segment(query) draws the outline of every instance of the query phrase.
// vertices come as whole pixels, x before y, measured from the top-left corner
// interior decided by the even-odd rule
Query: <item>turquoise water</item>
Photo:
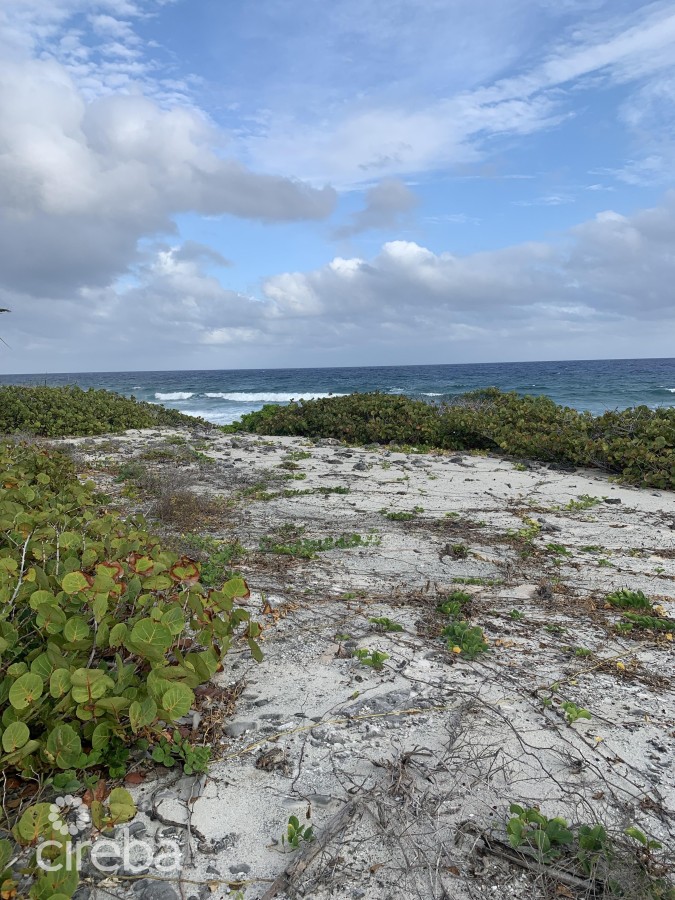
[[[0,375],[0,383],[61,385],[74,383],[84,387],[104,388],[200,416],[219,424],[231,422],[243,414],[261,408],[264,403],[377,390],[392,394],[401,394],[436,401],[475,389],[492,386],[524,393],[549,395],[557,403],[596,413],[643,404],[651,407],[675,405],[675,359],[643,359],[447,365],[326,368],[92,373],[17,375]]]

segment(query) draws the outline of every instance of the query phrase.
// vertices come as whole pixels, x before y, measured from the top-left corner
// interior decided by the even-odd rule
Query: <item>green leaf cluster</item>
[[[617,474],[626,482],[660,488],[675,488],[675,408],[651,409],[645,406],[594,415],[558,405],[545,396],[525,396],[491,388],[456,397],[452,402],[438,404],[378,393],[359,394],[295,402],[286,406],[270,405],[247,415],[224,430],[321,438],[335,438],[351,444],[388,444],[450,450],[489,451],[519,457],[572,465],[596,466]],[[598,498],[580,498],[581,509],[591,508]]]
[[[84,390],[77,386],[72,385],[61,387],[35,386],[0,386],[0,434],[27,433],[49,437],[74,436],[89,436],[122,431],[129,429],[187,425],[211,427],[207,422],[155,404],[137,401],[109,391],[92,389]]]
[[[282,835],[281,841],[283,845],[287,843],[292,850],[298,849],[301,842],[312,842],[315,838],[313,826],[301,824],[296,816],[291,816],[288,821],[286,833]]]
[[[255,640],[260,628],[235,601],[249,594],[244,580],[234,577],[217,589],[201,584],[199,563],[165,551],[140,518],[125,521],[98,507],[92,486],[80,483],[61,454],[25,444],[0,443],[0,768],[51,772],[105,765],[110,748],[127,747],[187,714],[195,702],[194,689],[212,677],[237,635],[246,638],[256,659],[262,656]]]

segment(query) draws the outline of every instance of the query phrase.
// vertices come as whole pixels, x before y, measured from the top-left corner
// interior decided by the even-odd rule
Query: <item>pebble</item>
[[[151,879],[142,879],[133,883],[133,890],[140,900],[179,900],[177,893],[171,885],[165,882],[156,881]]]
[[[246,732],[255,728],[256,723],[254,722],[239,721],[241,722],[234,722],[226,726],[224,730],[225,734],[231,737],[238,737],[242,735]]]
[[[251,872],[251,868],[248,864],[244,863],[237,863],[229,866],[229,871],[234,875],[243,874],[247,874]]]

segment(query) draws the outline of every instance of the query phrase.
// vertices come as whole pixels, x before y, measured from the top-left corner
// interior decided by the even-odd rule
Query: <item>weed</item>
[[[644,629],[673,634],[675,631],[675,620],[633,613],[624,613],[625,623],[618,623],[629,626],[622,630],[629,631],[635,626]]]
[[[146,475],[146,469],[141,463],[134,461],[130,461],[119,466],[115,480],[114,478],[115,483],[121,483],[125,481],[135,481]]]
[[[389,654],[379,651],[374,650],[372,651],[366,648],[360,648],[355,651],[353,655],[356,658],[364,665],[372,668],[377,671],[382,670],[384,662],[389,658]]]
[[[525,618],[525,616],[523,612],[519,610],[514,608],[509,613],[511,619],[516,620],[521,620]]]
[[[409,521],[415,518],[420,513],[424,511],[424,508],[420,506],[415,506],[411,511],[389,511],[384,508],[379,511],[388,519],[392,521]]]
[[[555,543],[550,543],[546,545],[546,549],[558,556],[571,556],[573,555],[571,551],[563,545]]]
[[[563,701],[560,707],[564,710],[567,722],[571,725],[579,719],[585,719],[590,720],[592,717],[591,713],[587,710],[579,707],[571,701]]]
[[[577,500],[570,500],[565,507],[566,510],[575,511],[588,510],[602,503],[603,499],[586,494],[578,496]]]
[[[171,450],[167,448],[157,447],[153,447],[145,450],[140,454],[139,458],[151,462],[166,462],[175,459],[175,453]]]
[[[287,452],[285,456],[285,460],[292,461],[298,461],[312,458],[312,454],[310,452],[301,450],[293,450]]]
[[[587,648],[581,647],[575,647],[574,650],[575,656],[581,658],[589,657],[593,655],[593,651]]]
[[[461,653],[469,660],[473,660],[479,655],[489,649],[482,629],[477,626],[472,627],[467,621],[456,621],[445,627],[441,636],[446,639],[448,649],[457,654]]]
[[[606,595],[606,601],[612,606],[622,609],[629,609],[652,610],[652,602],[646,597],[642,591],[634,591],[627,589],[621,589]]]
[[[511,846],[517,848],[525,844],[535,849],[542,862],[550,862],[560,856],[562,850],[573,842],[574,836],[565,819],[558,817],[550,819],[544,815],[535,807],[526,809],[514,803],[510,805],[510,811],[513,815],[507,825],[507,832]]]
[[[658,841],[651,839],[634,825],[626,829],[623,834],[639,845],[639,853],[636,860],[629,846],[610,838],[604,826],[600,823],[571,825],[562,817],[547,818],[537,807],[525,808],[513,802],[510,807],[511,817],[506,826],[509,843],[516,849],[525,846],[534,851],[540,864],[547,865],[564,856],[564,868],[594,880],[597,885],[604,884],[605,890],[601,890],[602,896],[626,896],[626,884],[632,884],[631,896],[654,900],[675,900],[675,890],[663,877],[652,875],[652,869],[663,871],[663,866],[655,866],[654,851],[663,849]]]
[[[440,612],[453,618],[457,618],[463,613],[463,607],[470,603],[472,599],[471,595],[465,592],[457,590],[452,592],[447,599],[438,605],[437,610]]]
[[[221,521],[227,505],[224,498],[212,497],[202,493],[196,493],[187,489],[183,489],[161,495],[153,504],[147,513],[150,517],[183,533],[195,531],[209,524],[214,524]]]
[[[261,552],[295,557],[305,559],[313,559],[317,553],[326,552],[337,549],[348,549],[373,545],[379,543],[379,538],[374,535],[363,536],[353,533],[351,534],[344,534],[337,538],[330,537],[314,539],[305,538],[287,543],[281,542],[270,536],[262,537],[259,544]]]
[[[404,630],[402,625],[384,616],[380,617],[371,617],[369,621],[377,627],[377,630],[389,632],[400,632]]]
[[[190,775],[196,772],[205,772],[207,768],[211,752],[209,747],[200,747],[191,745],[186,739],[182,738],[179,731],[175,730],[170,740],[163,735],[152,750],[152,760],[167,767],[173,767],[177,761],[181,763],[185,774]]]
[[[451,546],[451,552],[454,558],[459,559],[464,559],[468,558],[469,554],[469,550],[467,546],[463,543],[459,543]]]
[[[525,464],[518,462],[517,462],[513,464],[513,469],[517,471],[523,472],[528,470],[528,468]]]
[[[286,842],[292,850],[297,850],[302,842],[311,843],[315,838],[312,826],[306,825],[301,825],[297,817],[292,815],[289,818],[286,831],[280,839],[283,846]]]

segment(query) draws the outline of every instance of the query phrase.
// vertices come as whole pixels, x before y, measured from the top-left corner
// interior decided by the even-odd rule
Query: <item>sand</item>
[[[164,894],[150,893],[151,880],[135,886],[137,896],[224,896],[242,889],[247,900],[269,897],[273,880],[291,867],[277,897],[439,898],[584,896],[593,885],[575,882],[562,863],[550,862],[549,874],[509,861],[505,827],[512,801],[579,825],[601,823],[620,843],[631,844],[622,831],[633,824],[663,844],[671,863],[675,839],[673,642],[650,631],[616,634],[621,612],[607,605],[606,594],[620,588],[641,590],[675,617],[675,495],[623,486],[596,471],[561,471],[540,464],[467,454],[434,455],[348,448],[336,442],[207,433],[187,437],[210,460],[147,462],[168,490],[182,481],[191,492],[230,500],[218,521],[207,524],[211,536],[241,543],[248,550],[239,567],[252,589],[249,608],[264,626],[260,665],[241,646],[229,654],[215,684],[223,688],[245,681],[234,712],[216,732],[209,774],[186,779],[160,769],[134,788],[149,842],[158,827],[165,828],[187,848],[182,884],[160,885]],[[153,448],[181,451],[166,439],[186,433],[170,429],[75,441],[81,472],[115,495],[114,467]],[[439,635],[449,620],[436,607],[458,588],[470,594],[468,621],[484,630],[489,649],[471,661]],[[362,545],[319,553],[311,560],[258,551],[265,536],[279,542],[360,534]],[[317,840],[290,851],[280,840],[291,814],[315,829]],[[644,896],[645,887],[632,882],[632,849],[613,866],[632,897]],[[113,878],[93,889],[93,896],[125,895],[130,882]],[[388,654],[381,670],[370,668],[352,654],[360,648]],[[588,711],[590,717],[568,722],[566,702]],[[403,628],[388,632],[370,620],[383,616]],[[122,503],[148,508],[143,498]],[[349,493],[316,492],[338,487]]]

